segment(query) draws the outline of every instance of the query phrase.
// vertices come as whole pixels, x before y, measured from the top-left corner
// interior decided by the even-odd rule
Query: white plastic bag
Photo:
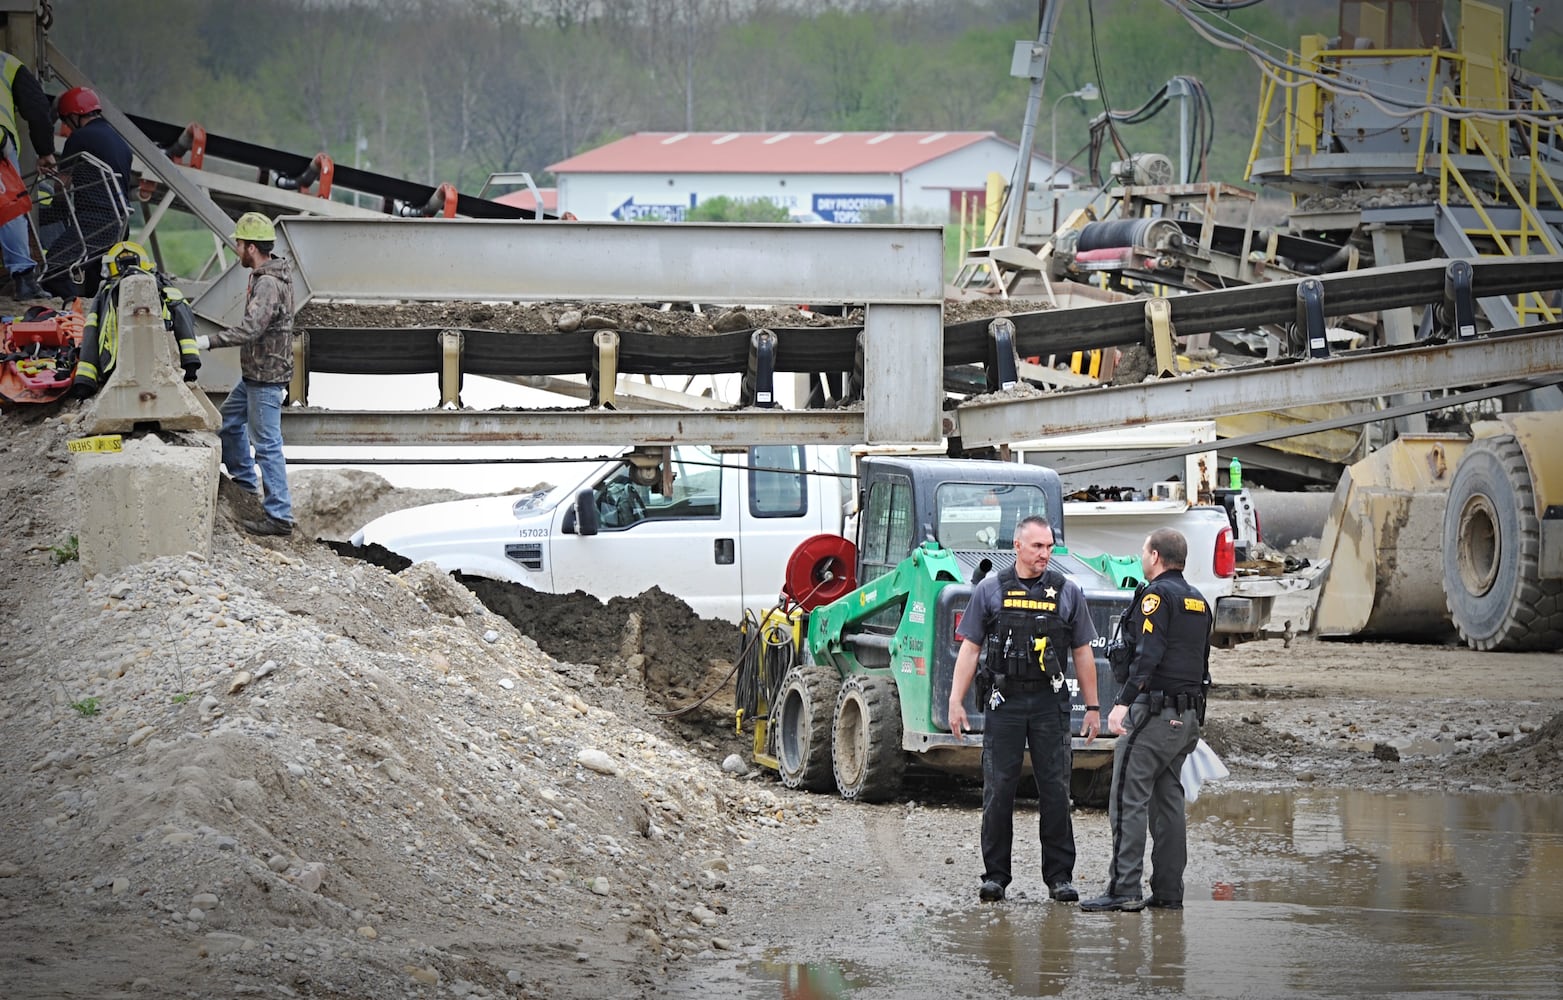
[[[1230,772],[1210,746],[1202,738],[1197,741],[1195,749],[1187,757],[1180,773],[1180,778],[1187,802],[1197,801],[1200,788],[1205,781],[1215,780],[1229,776]]]

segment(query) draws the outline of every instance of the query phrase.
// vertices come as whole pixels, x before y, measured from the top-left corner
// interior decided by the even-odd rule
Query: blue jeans
[[[28,217],[24,214],[0,226],[0,255],[7,270],[12,274],[32,268],[36,265],[30,254],[30,243]],[[13,166],[20,168],[8,147],[4,156]]]
[[[35,264],[31,257],[28,222],[27,216],[24,214],[0,226],[0,249],[6,270],[13,275],[34,268]]]
[[[292,522],[291,498],[288,487],[281,429],[281,410],[287,386],[279,384],[259,384],[240,379],[221,406],[222,422],[220,433],[222,461],[232,479],[241,487],[256,492],[265,486],[263,505],[267,514],[278,520]]]

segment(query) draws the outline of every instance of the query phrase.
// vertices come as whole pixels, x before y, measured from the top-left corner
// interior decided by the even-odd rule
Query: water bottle
[[[1229,467],[1229,488],[1233,490],[1241,489],[1241,479],[1242,469],[1240,461],[1237,457],[1233,457],[1230,462]]]

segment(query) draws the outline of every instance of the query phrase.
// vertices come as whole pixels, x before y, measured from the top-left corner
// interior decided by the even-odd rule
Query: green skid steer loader
[[[856,542],[828,534],[800,544],[789,564],[783,606],[755,626],[745,645],[756,650],[739,665],[739,719],[753,721],[755,761],[778,772],[784,786],[825,791],[833,787],[848,800],[883,801],[898,796],[908,766],[980,777],[983,713],[970,690],[965,705],[974,733],[956,738],[948,727],[948,702],[959,644],[954,634],[977,579],[1014,563],[1013,529],[1025,516],[1043,515],[1055,531],[1054,566],[1083,587],[1098,636],[1094,645],[1100,703],[1109,705],[1117,692],[1104,653],[1113,626],[1131,595],[1087,563],[1067,552],[1060,479],[1050,468],[1007,462],[871,456],[861,459]],[[1112,737],[1102,736],[1088,746],[1080,733],[1084,707],[1071,663],[1067,680],[1072,696],[1073,798],[1082,805],[1105,805],[1110,784]]]

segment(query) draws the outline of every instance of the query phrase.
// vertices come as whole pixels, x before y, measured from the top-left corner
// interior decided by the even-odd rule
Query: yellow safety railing
[[[1436,158],[1440,205],[1449,208],[1452,189],[1462,195],[1480,224],[1466,229],[1467,235],[1488,242],[1503,256],[1528,256],[1533,250],[1560,255],[1558,236],[1539,214],[1542,205],[1563,206],[1563,193],[1546,168],[1545,152],[1563,144],[1563,116],[1533,89],[1525,106],[1537,116],[1518,129],[1507,119],[1481,116],[1486,98],[1476,94],[1469,103],[1446,86],[1436,87],[1441,72],[1452,66],[1462,74],[1475,71],[1480,60],[1468,60],[1465,52],[1436,49],[1325,50],[1320,36],[1304,36],[1300,53],[1288,53],[1287,70],[1264,77],[1244,180],[1250,180],[1271,127],[1278,90],[1284,90],[1280,120],[1282,171],[1290,175],[1298,157],[1318,153],[1327,83],[1306,81],[1309,75],[1349,76],[1349,60],[1426,59],[1425,110],[1415,115],[1419,122],[1415,171],[1424,174],[1430,149]],[[1550,322],[1563,317],[1563,310],[1549,304],[1541,292],[1522,295],[1517,305],[1522,323],[1538,317]],[[1511,154],[1526,161],[1528,171],[1518,184],[1510,173],[1509,137],[1517,132],[1525,145]],[[1504,230],[1494,219],[1484,200],[1518,212],[1518,227]],[[1448,112],[1478,111],[1475,118],[1452,118]],[[1471,168],[1472,153],[1480,157],[1478,169]],[[1465,157],[1466,168],[1461,170],[1456,157]],[[1437,129],[1436,149],[1429,140]]]
[[[1253,137],[1244,179],[1251,179],[1255,163],[1260,157],[1277,92],[1284,89],[1280,139],[1284,172],[1289,174],[1298,155],[1318,152],[1323,102],[1317,94],[1327,86],[1320,83],[1298,83],[1313,74],[1336,76],[1350,60],[1425,59],[1429,62],[1424,103],[1432,105],[1439,71],[1446,64],[1464,65],[1465,57],[1460,53],[1438,48],[1411,49],[1336,50],[1319,47],[1315,36],[1304,36],[1302,53],[1288,52],[1287,64],[1298,69],[1280,74],[1284,82],[1269,74],[1265,78],[1261,91]],[[1417,170],[1424,169],[1428,139],[1434,127],[1434,111],[1428,110],[1420,114]]]
[[[1520,223],[1517,229],[1504,229],[1495,222],[1464,171],[1460,169],[1449,152],[1451,119],[1445,116],[1440,143],[1440,205],[1449,205],[1449,189],[1451,182],[1462,193],[1482,226],[1465,228],[1466,234],[1484,237],[1494,245],[1502,257],[1528,256],[1533,241],[1538,242],[1552,255],[1560,254],[1558,243],[1537,210],[1537,196],[1542,187],[1549,188],[1555,200],[1560,201],[1558,189],[1546,172],[1534,167],[1539,150],[1533,145],[1525,151],[1533,165],[1529,192],[1521,193],[1498,156],[1478,129],[1465,129],[1465,135],[1484,159],[1502,194],[1507,196],[1505,207],[1511,206],[1519,211]],[[1558,313],[1539,292],[1528,292],[1518,297],[1517,307],[1522,323],[1528,322],[1528,317],[1539,316],[1549,322],[1557,320]],[[1459,105],[1446,88],[1443,97],[1453,105]],[[1533,143],[1538,131],[1533,125],[1530,137]]]

